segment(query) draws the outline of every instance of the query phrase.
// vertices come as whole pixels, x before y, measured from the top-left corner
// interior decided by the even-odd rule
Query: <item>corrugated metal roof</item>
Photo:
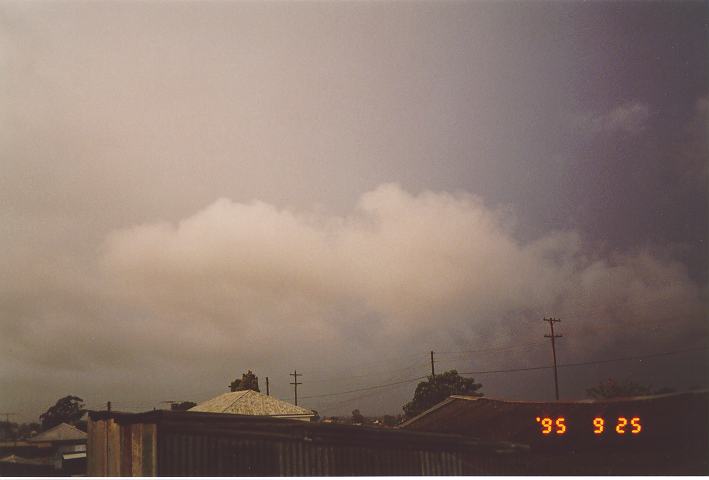
[[[314,412],[309,410],[252,390],[242,390],[244,391],[228,392],[201,403],[188,410],[194,412],[225,413],[232,414],[286,417],[301,416],[303,417],[314,416]]]
[[[644,427],[643,433],[633,440],[634,445],[657,446],[674,446],[705,443],[709,426],[709,390],[698,391],[663,395],[595,401],[569,401],[545,402],[507,401],[482,397],[452,396],[430,409],[402,424],[400,428],[419,431],[471,435],[490,441],[504,440],[532,445],[559,448],[566,446],[581,446],[596,447],[620,444],[628,445],[630,436],[616,435],[614,429],[618,417],[639,417]],[[540,436],[540,427],[536,417],[565,418],[568,429],[563,436],[552,435]],[[604,418],[608,425],[604,436],[594,435],[592,422],[595,417]]]
[[[87,434],[75,427],[65,423],[60,423],[60,424],[29,439],[28,442],[53,442],[64,441],[87,440]]]
[[[326,424],[273,417],[180,411],[157,410],[138,414],[111,412],[89,412],[90,438],[88,446],[89,474],[175,476],[342,476],[365,475],[457,475],[486,472],[498,473],[511,457],[526,455],[527,447],[503,442],[485,442],[457,435],[446,435],[362,426]],[[107,429],[111,454],[106,454]],[[153,440],[146,441],[146,429],[150,430]],[[148,466],[139,460],[148,458]]]

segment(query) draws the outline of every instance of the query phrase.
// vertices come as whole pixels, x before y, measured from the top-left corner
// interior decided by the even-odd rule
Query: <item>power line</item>
[[[561,364],[557,365],[559,368],[591,365],[633,360],[640,360],[689,352],[709,349],[709,345],[702,347],[698,347],[638,356],[621,357],[612,359],[581,362]],[[302,397],[303,399],[322,398],[322,397],[335,396],[372,390],[408,383],[428,378],[428,376],[417,377],[395,382],[370,386],[346,391],[321,394]],[[459,375],[470,375],[489,374],[541,370],[555,368],[552,366],[537,366],[535,367],[528,367],[508,369],[462,372]]]
[[[383,384],[351,390],[346,391],[315,395],[304,397],[302,399],[318,398],[330,396],[334,396],[346,394],[372,390],[400,384],[409,383],[413,381],[429,378],[426,376],[422,376],[418,377],[400,381],[387,384]]]
[[[638,360],[643,360],[648,358],[652,358],[696,351],[709,349],[709,346],[704,346],[680,350],[637,356],[622,357],[611,359],[572,363],[562,364],[557,365],[559,368],[592,365],[610,363],[621,361]],[[504,373],[548,369],[555,368],[552,366],[538,366],[536,367],[529,367],[521,368],[480,371],[462,372],[461,375],[485,374]]]
[[[375,391],[367,393],[363,395],[352,397],[346,399],[328,403],[324,404],[320,404],[319,409],[322,410],[335,408],[345,404],[360,400],[374,396],[383,393],[380,391]],[[391,385],[388,387],[397,386],[395,385]]]

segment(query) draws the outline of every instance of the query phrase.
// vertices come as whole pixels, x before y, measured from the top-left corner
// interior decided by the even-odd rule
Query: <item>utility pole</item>
[[[563,337],[560,335],[555,335],[554,330],[554,323],[562,321],[560,319],[548,318],[544,318],[542,321],[549,322],[551,333],[550,335],[544,335],[545,338],[550,338],[551,340],[552,349],[554,366],[554,372],[555,392],[556,400],[559,400],[558,375],[557,368],[557,361],[555,347],[555,339]]]
[[[9,417],[17,415],[16,413],[0,412],[0,415],[4,415],[6,418],[6,422],[9,428]]]
[[[265,378],[266,382],[266,393],[268,397],[270,395],[269,386],[269,377],[267,377]]]
[[[107,403],[107,409],[108,415],[106,419],[105,426],[105,472],[106,476],[110,476],[109,473],[110,454],[109,449],[109,434],[111,418],[111,403],[109,400]]]
[[[6,419],[6,421],[5,421],[8,434],[12,436],[14,440],[16,446],[17,439],[16,435],[13,435],[9,419],[10,416],[16,416],[17,414],[18,413],[0,412],[0,415],[4,415]]]
[[[435,377],[434,358],[434,351],[431,351],[430,353],[431,369],[431,373],[432,377]]]
[[[297,373],[297,370],[294,370],[294,373],[289,374],[289,375],[294,377],[294,382],[289,383],[294,386],[294,391],[295,403],[296,407],[298,405],[298,401],[297,390],[298,385],[302,384],[303,383],[297,381],[297,377],[303,375]]]

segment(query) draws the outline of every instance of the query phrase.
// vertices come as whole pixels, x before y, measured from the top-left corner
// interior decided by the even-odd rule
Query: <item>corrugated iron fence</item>
[[[382,450],[364,447],[315,445],[311,443],[279,440],[243,440],[205,435],[177,434],[168,434],[158,444],[158,469],[160,475],[175,476],[223,476],[227,475],[248,476],[319,476],[364,475],[463,475],[461,456],[449,452],[413,451],[390,449]]]
[[[525,450],[504,442],[479,442],[456,435],[424,434],[416,432],[338,425],[327,425],[267,418],[205,413],[156,411],[143,414],[126,414],[103,412],[91,412],[89,425],[88,472],[89,476],[310,476],[379,475],[461,475],[475,473],[497,473],[505,458]]]

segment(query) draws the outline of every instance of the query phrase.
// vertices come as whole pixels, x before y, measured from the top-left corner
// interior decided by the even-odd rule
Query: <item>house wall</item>
[[[462,456],[455,452],[424,450],[410,450],[402,448],[382,448],[378,446],[334,445],[323,442],[296,441],[276,438],[242,439],[234,436],[201,434],[182,432],[161,432],[158,450],[158,471],[160,476],[304,476],[399,475],[460,475],[464,473]]]
[[[231,415],[162,412],[151,416],[146,414],[122,415],[117,421],[102,414],[89,421],[88,476],[336,476],[497,474],[506,472],[506,465],[515,454],[502,453],[501,445],[483,445],[455,436],[421,434],[374,428],[328,425],[270,419],[238,419]]]
[[[88,424],[87,476],[156,476],[156,447],[157,439],[155,424],[136,424],[120,425],[113,419],[90,420]]]

